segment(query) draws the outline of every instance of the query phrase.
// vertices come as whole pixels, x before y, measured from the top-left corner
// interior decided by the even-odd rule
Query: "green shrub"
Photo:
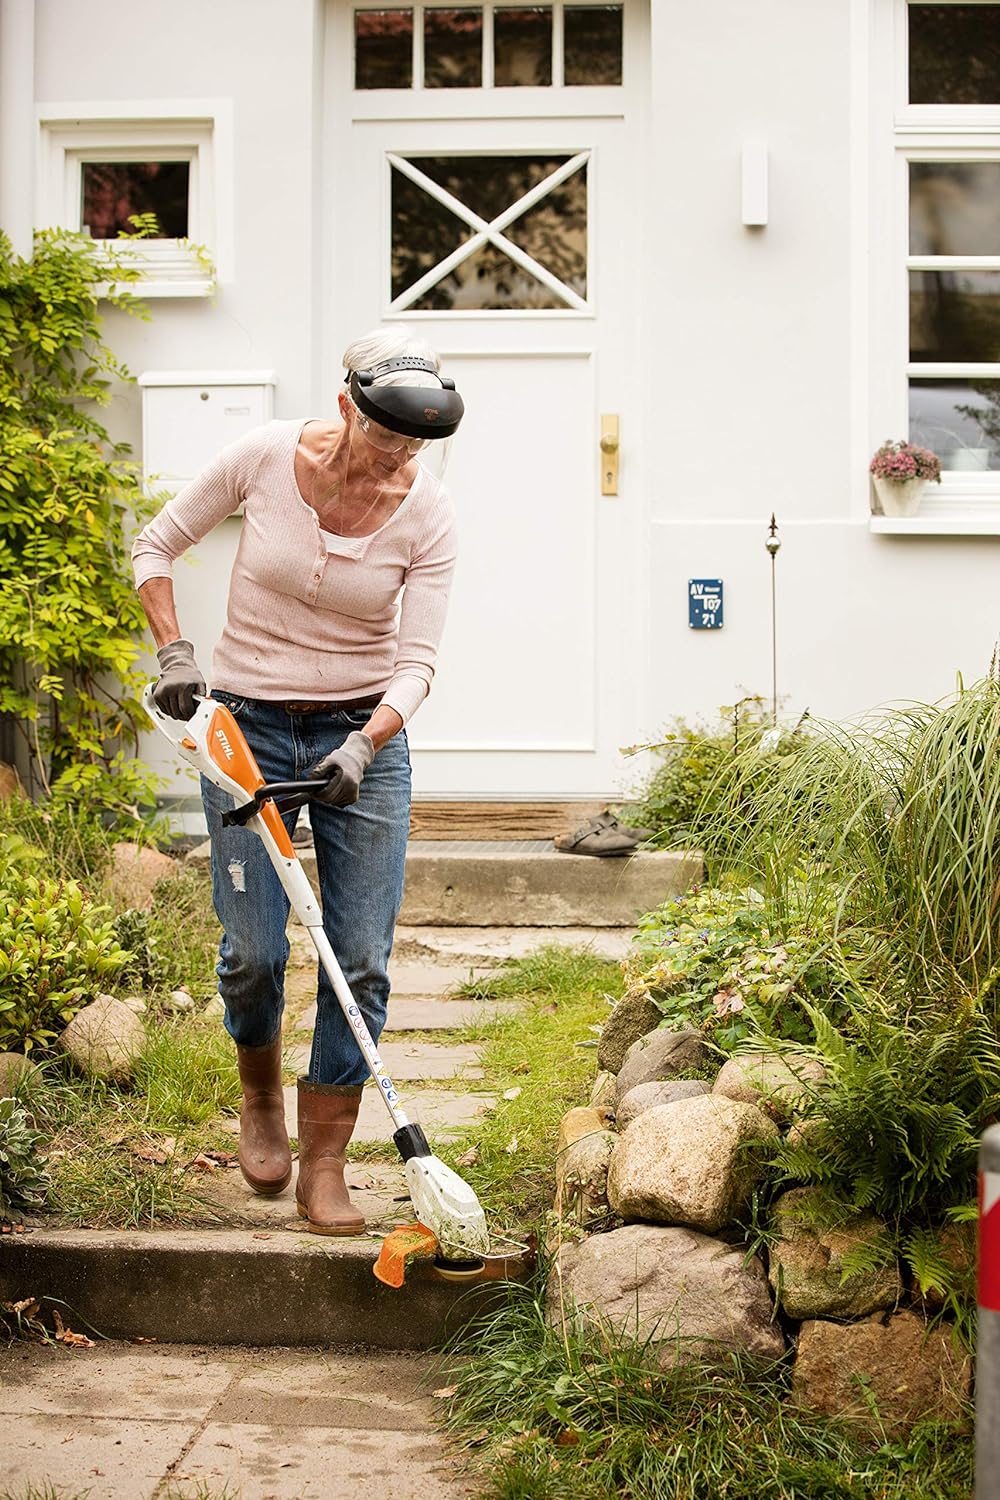
[[[0,1050],[29,1050],[49,1045],[75,1013],[98,994],[126,965],[129,956],[118,944],[105,910],[89,901],[74,882],[53,881],[14,869],[6,871],[0,893]]]
[[[761,698],[748,696],[732,707],[721,708],[716,724],[691,724],[682,718],[672,719],[661,741],[635,748],[653,751],[662,762],[643,785],[634,791],[628,810],[629,821],[654,829],[654,842],[662,846],[700,844],[700,829],[706,821],[713,822],[720,795],[732,811],[732,782],[745,783],[748,791],[772,776],[775,766],[796,754],[804,737],[801,722],[792,729],[775,728]],[[730,830],[735,842],[742,830],[735,823]]]
[[[668,1026],[701,1028],[723,1050],[731,1050],[753,1037],[811,1041],[813,1032],[805,1000],[819,996],[830,1013],[839,1013],[841,979],[836,959],[823,948],[823,912],[797,913],[780,928],[757,891],[705,889],[665,903],[640,919],[635,947],[624,965],[628,987],[644,989],[658,1005]]]
[[[37,1150],[41,1136],[31,1125],[24,1107],[13,1098],[0,1098],[0,1220],[10,1219],[17,1210],[38,1208],[44,1204],[49,1183]]]

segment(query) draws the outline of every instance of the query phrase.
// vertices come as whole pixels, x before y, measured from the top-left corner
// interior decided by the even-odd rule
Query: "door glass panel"
[[[585,165],[514,222],[505,230],[506,236],[582,297],[587,294],[587,169]]]
[[[494,86],[549,86],[552,80],[552,11],[549,6],[523,9],[494,9]]]
[[[933,163],[911,162],[909,196],[910,218],[910,253],[916,255],[1000,255],[1000,161],[985,162]]]
[[[539,156],[490,156],[411,157],[413,165],[484,219],[491,221],[570,158],[565,155]]]
[[[81,166],[81,228],[95,239],[117,238],[119,231],[130,232],[135,228],[128,222],[131,215],[155,213],[159,226],[159,238],[185,238],[188,232],[190,162],[170,162],[84,162]]]
[[[621,85],[622,79],[622,6],[565,6],[564,13],[564,81],[566,85]]]
[[[910,3],[908,7],[909,45],[909,99],[911,103],[950,104],[990,104],[1000,102],[1000,4],[963,5]]]
[[[910,440],[936,452],[945,468],[964,471],[1000,470],[1000,380],[978,379],[919,379],[910,382]]]
[[[535,204],[495,234],[505,236],[538,263],[538,275],[512,259],[502,243],[488,242],[407,306],[432,310],[555,309],[572,305],[572,294],[587,296],[587,180],[585,159],[568,180],[554,185]],[[425,187],[414,182],[394,165],[392,173],[391,283],[393,300],[403,297],[411,286],[479,231],[435,198],[432,184],[442,188],[489,226],[571,158],[564,156],[410,157],[410,163],[430,180]],[[556,276],[568,289],[565,296],[542,281],[545,270]]]
[[[910,271],[910,358],[915,361],[952,362],[1000,362],[1000,272],[942,271]]]
[[[390,9],[386,10],[360,10],[355,12],[355,89],[390,88],[408,88],[412,86],[413,14],[410,9]]]
[[[567,304],[552,291],[511,260],[499,247],[488,243],[470,256],[450,274],[431,288],[412,304],[415,309],[459,312],[492,309],[564,309]]]
[[[424,87],[480,87],[482,83],[482,45],[483,25],[482,8],[445,9],[435,7],[424,11]]]
[[[468,239],[473,231],[466,224],[395,167],[392,171],[391,194],[391,292],[394,299]]]

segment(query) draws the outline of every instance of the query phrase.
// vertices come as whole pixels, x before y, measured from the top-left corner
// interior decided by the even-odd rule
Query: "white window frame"
[[[188,240],[164,239],[140,241],[127,248],[143,275],[135,290],[144,298],[210,296],[216,283],[233,279],[232,128],[230,101],[168,100],[163,101],[100,101],[40,104],[37,108],[39,154],[35,217],[38,227],[58,226],[77,231],[81,229],[81,167],[87,161],[187,160],[190,164]],[[214,279],[191,245],[203,245],[215,268]]]
[[[876,246],[883,230],[885,252],[879,256],[879,280],[883,291],[881,324],[876,333],[876,349],[882,348],[891,377],[891,391],[885,390],[882,411],[888,414],[891,436],[908,435],[910,380],[916,376],[1000,378],[1000,364],[910,362],[909,271],[928,267],[930,260],[909,254],[909,162],[971,162],[1000,160],[1000,105],[934,105],[909,103],[908,0],[894,0],[891,33],[883,39],[891,49],[893,86],[891,118],[892,148],[890,155],[875,149],[871,229]],[[943,470],[941,483],[926,486],[917,515],[905,518],[872,517],[872,532],[908,534],[1000,534],[1000,470],[983,473]],[[882,80],[891,70],[878,64],[889,62],[876,38],[872,72],[874,133],[881,134],[886,122],[875,104]],[[992,257],[933,258],[935,263],[971,269],[1000,269],[1000,255]],[[881,416],[870,449],[890,435]],[[997,0],[934,0],[940,4],[990,4]],[[879,206],[889,207],[883,218]]]

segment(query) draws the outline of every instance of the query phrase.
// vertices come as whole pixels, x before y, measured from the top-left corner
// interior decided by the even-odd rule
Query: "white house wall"
[[[702,715],[746,692],[770,693],[770,566],[764,546],[768,517],[775,511],[783,544],[778,560],[778,688],[788,712],[843,716],[901,696],[936,697],[986,670],[996,635],[997,537],[878,537],[869,532],[868,456],[884,437],[900,435],[902,373],[890,367],[881,308],[894,274],[884,242],[884,169],[892,154],[888,37],[894,0],[717,0],[711,5],[652,0],[647,145],[620,205],[644,287],[640,356],[642,409],[623,416],[623,462],[642,476],[635,588],[648,591],[644,690],[622,738],[653,731],[670,714]],[[149,325],[112,316],[110,336],[132,369],[274,369],[277,417],[313,411],[322,399],[321,252],[322,4],[304,0],[175,0],[169,5],[38,0],[36,98],[49,101],[230,99],[233,131],[233,264],[214,301],[158,301]],[[177,575],[181,619],[205,656],[217,630],[236,523],[227,523]],[[767,142],[770,214],[765,228],[741,224],[740,153],[746,141]],[[727,621],[719,632],[693,632],[686,622],[689,577],[722,577]],[[130,389],[114,399],[113,430],[139,446],[139,392]]]

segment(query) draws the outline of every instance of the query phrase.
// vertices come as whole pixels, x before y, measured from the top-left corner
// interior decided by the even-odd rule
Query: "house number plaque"
[[[722,579],[689,579],[688,586],[689,625],[690,629],[721,629],[724,622],[724,587]]]

